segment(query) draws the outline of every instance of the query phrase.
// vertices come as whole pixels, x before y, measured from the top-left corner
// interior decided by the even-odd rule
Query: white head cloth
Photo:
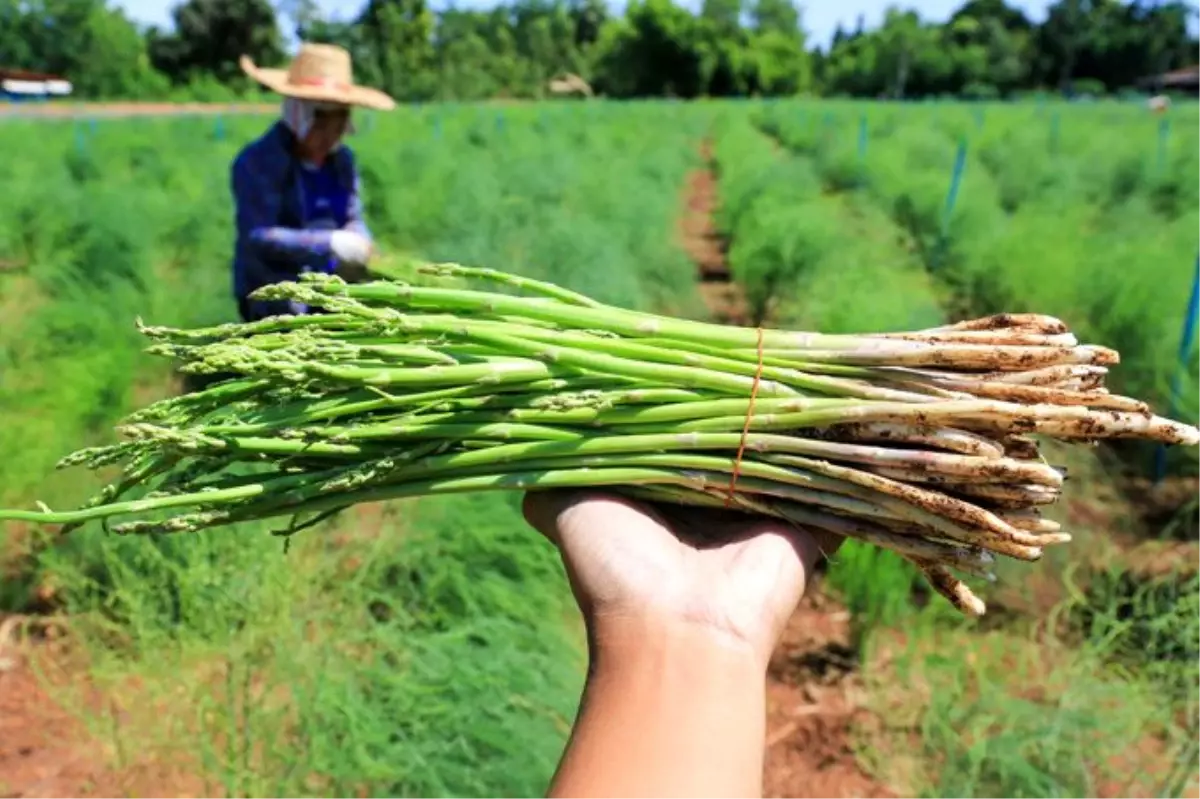
[[[320,110],[333,110],[345,107],[337,104],[310,101],[289,97],[284,97],[282,111],[282,118],[286,126],[295,134],[298,139],[304,139],[312,127],[316,112]],[[354,127],[351,119],[348,123],[345,135],[354,134]]]

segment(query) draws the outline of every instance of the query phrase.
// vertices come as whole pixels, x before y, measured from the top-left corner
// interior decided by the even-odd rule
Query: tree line
[[[545,97],[550,82],[565,75],[579,76],[597,94],[618,98],[812,95],[905,98],[940,96],[1006,98],[1032,91],[1111,93],[1129,89],[1144,77],[1195,64],[1198,43],[1188,31],[1197,9],[1180,0],[1057,0],[1037,24],[1004,0],[968,0],[945,22],[926,21],[915,11],[892,7],[879,26],[837,30],[829,44],[810,46],[799,8],[790,0],[705,0],[696,14],[669,0],[631,0],[622,15],[611,14],[604,0],[507,0],[488,10],[432,9],[426,0],[366,0],[359,16],[349,21],[324,19],[311,0],[186,0],[172,9],[173,29],[140,28],[106,0],[0,0],[0,66],[50,72],[72,79],[77,95],[94,98],[151,99],[169,97],[217,99],[254,92],[236,65],[243,52],[265,66],[285,63],[284,30],[304,40],[340,44],[351,51],[359,79],[407,102]]]

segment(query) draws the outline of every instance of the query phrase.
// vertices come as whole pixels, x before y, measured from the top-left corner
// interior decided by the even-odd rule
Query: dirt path
[[[255,114],[278,113],[278,106],[273,104],[221,103],[149,103],[127,102],[123,103],[25,103],[0,105],[0,118],[76,118],[180,115]]]
[[[699,292],[713,319],[723,324],[750,325],[750,313],[740,287],[732,281],[726,258],[727,244],[715,227],[713,216],[718,204],[716,176],[714,172],[711,142],[707,139],[699,145],[703,166],[691,172],[685,182],[679,226],[679,234],[683,248],[697,265]]]
[[[54,634],[58,628],[47,624],[47,620],[10,617],[0,620],[0,797],[121,796],[205,796],[210,790],[191,771],[166,761],[161,755],[141,749],[137,732],[123,729],[119,737],[133,743],[130,751],[115,750],[116,735],[96,735],[79,720],[77,703],[99,718],[108,708],[116,728],[129,722],[129,714],[120,708],[138,707],[136,691],[120,700],[96,689],[89,681],[87,666],[73,653],[67,639]]]
[[[113,783],[102,747],[88,735],[77,719],[57,702],[36,675],[30,654],[10,649],[0,650],[0,796],[9,797],[75,796],[118,795],[124,792]],[[42,665],[50,658],[42,657]]]
[[[767,689],[768,706],[767,751],[764,767],[764,794],[769,797],[890,797],[894,794],[860,768],[852,746],[852,726],[862,713],[865,699],[850,638],[849,613],[821,591],[816,585],[793,615],[769,667]],[[753,324],[741,287],[733,281],[726,261],[727,243],[716,229],[712,218],[718,202],[717,181],[713,166],[711,142],[706,139],[699,148],[704,165],[689,174],[685,183],[679,229],[682,246],[696,264],[700,292],[714,320],[727,324]]]
[[[764,766],[764,797],[894,797],[895,793],[861,768],[854,749],[854,725],[867,715],[865,690],[858,671],[859,665],[850,637],[850,613],[823,592],[818,584],[803,600],[788,625],[769,666],[767,689],[768,711],[766,760]]]

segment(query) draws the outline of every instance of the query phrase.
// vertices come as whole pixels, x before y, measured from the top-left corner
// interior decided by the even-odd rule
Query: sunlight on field
[[[1062,317],[1081,338],[1122,352],[1110,385],[1168,410],[1187,296],[1196,270],[1199,154],[1196,105],[1172,108],[1168,134],[1139,106],[896,104],[780,101],[421,106],[364,119],[351,143],[361,166],[368,220],[386,255],[487,266],[553,281],[610,303],[701,319],[709,315],[678,229],[688,175],[711,166],[717,182],[714,222],[752,322],[833,333],[931,327],[968,314],[1029,310]],[[58,541],[11,522],[0,528],[0,614],[62,616],[75,681],[44,670],[43,692],[83,721],[98,753],[87,784],[116,793],[201,790],[222,795],[529,795],[542,793],[570,729],[586,662],[558,554],[521,520],[516,496],[482,495],[357,507],[298,537],[289,551],[260,524],[163,539],[109,536],[96,524]],[[891,554],[845,546],[820,589],[850,614],[848,643],[866,719],[853,729],[858,765],[887,790],[932,795],[1174,795],[1194,787],[1200,586],[1195,571],[1133,572],[1125,547],[1157,536],[1174,517],[1172,544],[1194,562],[1194,502],[1154,508],[1125,488],[1151,475],[1152,448],[1132,446],[1054,455],[1073,469],[1060,513],[1078,539],[1036,566],[1001,572],[993,613],[976,623],[959,620]],[[0,395],[0,506],[75,505],[98,486],[85,474],[53,471],[57,459],[82,445],[112,441],[114,424],[135,407],[183,388],[167,361],[147,355],[134,323],[200,325],[234,320],[229,268],[233,236],[228,170],[233,155],[268,122],[248,116],[99,120],[0,120],[0,146],[23,155],[0,166]],[[1189,353],[1173,415],[1196,423],[1198,359]],[[1195,452],[1170,453],[1169,480],[1195,485]],[[960,146],[963,178],[952,203],[947,198]],[[1112,557],[1085,559],[1093,542],[1111,542]],[[178,775],[146,787],[152,769]]]

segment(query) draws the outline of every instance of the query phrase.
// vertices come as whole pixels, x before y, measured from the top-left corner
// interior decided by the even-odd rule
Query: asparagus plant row
[[[185,372],[225,376],[205,391],[159,401],[135,412],[119,429],[125,441],[70,454],[59,466],[122,467],[119,479],[74,511],[0,511],[0,517],[75,527],[92,520],[133,517],[112,527],[119,533],[189,532],[246,521],[287,517],[287,536],[356,503],[468,491],[606,487],[648,500],[737,509],[851,537],[894,551],[920,568],[935,589],[966,613],[983,614],[985,605],[955,573],[990,580],[996,556],[1032,561],[1071,537],[1040,512],[1059,498],[1065,476],[1038,453],[1038,435],[1071,441],[1134,437],[1190,446],[1200,442],[1197,429],[1157,416],[1141,401],[1108,393],[1103,379],[1119,357],[1112,349],[1079,343],[1061,320],[1037,314],[1004,314],[926,330],[848,336],[722,326],[612,307],[554,285],[500,272],[449,264],[427,264],[423,273],[456,281],[451,287],[414,286],[388,280],[352,285],[321,274],[259,290],[262,299],[294,299],[323,313],[190,330],[143,326],[154,353],[179,360]],[[463,288],[462,280],[493,282],[488,290]]]

